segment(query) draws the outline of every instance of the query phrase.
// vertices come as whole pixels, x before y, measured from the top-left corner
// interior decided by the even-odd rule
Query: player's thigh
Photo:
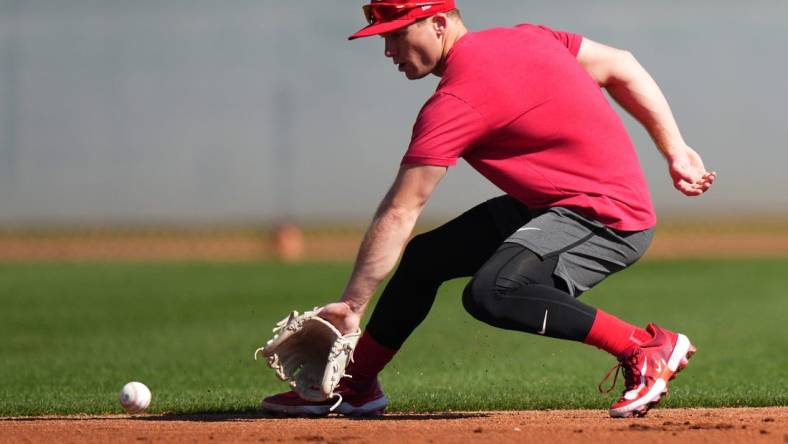
[[[570,294],[576,297],[593,287],[608,276],[629,266],[639,259],[648,247],[653,235],[653,229],[633,232],[623,232],[612,229],[565,208],[557,207],[551,209],[535,218],[508,238],[507,242],[519,243],[534,252],[541,258],[558,258],[553,275],[565,281]]]
[[[411,240],[406,248],[400,268],[423,267],[445,279],[473,275],[492,255],[505,239],[531,219],[531,214],[523,204],[508,195],[504,195],[481,203],[434,230],[418,235]]]
[[[558,261],[558,256],[544,258],[518,243],[504,242],[495,252],[480,268],[466,287],[463,297],[478,302],[497,297],[501,297],[530,285],[538,285],[552,287],[568,293],[565,282],[554,274]]]
[[[609,229],[598,232],[586,241],[565,252],[560,255],[556,273],[565,277],[572,287],[576,297],[592,288],[607,277],[632,265],[644,254],[650,244],[653,237],[653,229],[633,232],[623,232]]]

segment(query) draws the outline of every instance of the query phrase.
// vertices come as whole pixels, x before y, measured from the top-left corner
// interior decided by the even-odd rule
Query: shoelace
[[[612,391],[615,387],[619,373],[623,373],[625,382],[625,391],[631,389],[637,384],[633,383],[638,379],[639,373],[636,365],[637,361],[635,353],[627,357],[619,360],[619,362],[610,369],[598,385],[598,389],[600,393],[606,394]],[[607,389],[603,389],[602,385],[611,377],[609,376],[615,372],[612,384]]]

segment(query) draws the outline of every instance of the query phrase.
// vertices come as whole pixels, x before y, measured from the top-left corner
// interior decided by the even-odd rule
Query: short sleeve
[[[416,164],[440,166],[451,166],[481,138],[488,132],[488,125],[482,116],[471,106],[459,98],[451,94],[439,92],[432,96],[422,108],[414,125],[411,141],[407,151],[402,160],[401,164]]]
[[[569,32],[563,31],[555,30],[543,25],[538,25],[538,27],[545,31],[550,33],[559,41],[576,57],[579,51],[583,38],[581,35]]]

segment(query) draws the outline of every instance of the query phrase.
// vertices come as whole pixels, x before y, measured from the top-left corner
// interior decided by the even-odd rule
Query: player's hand
[[[361,319],[361,315],[353,311],[348,304],[341,302],[329,304],[323,307],[319,314],[320,317],[326,320],[336,327],[343,335],[354,333],[359,329]]]
[[[710,172],[706,171],[701,158],[693,149],[688,146],[684,146],[668,159],[669,169],[675,188],[687,196],[698,196],[709,190],[716,178],[716,172]]]

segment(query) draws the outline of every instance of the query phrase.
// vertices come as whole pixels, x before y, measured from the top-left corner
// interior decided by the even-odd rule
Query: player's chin
[[[406,78],[409,80],[416,80],[421,79],[427,76],[429,74],[423,74],[419,75],[413,75],[415,76],[406,75]]]
[[[417,80],[426,77],[429,73],[429,71],[423,72],[420,70],[418,70],[411,66],[407,66],[403,71],[407,79],[412,80]]]

